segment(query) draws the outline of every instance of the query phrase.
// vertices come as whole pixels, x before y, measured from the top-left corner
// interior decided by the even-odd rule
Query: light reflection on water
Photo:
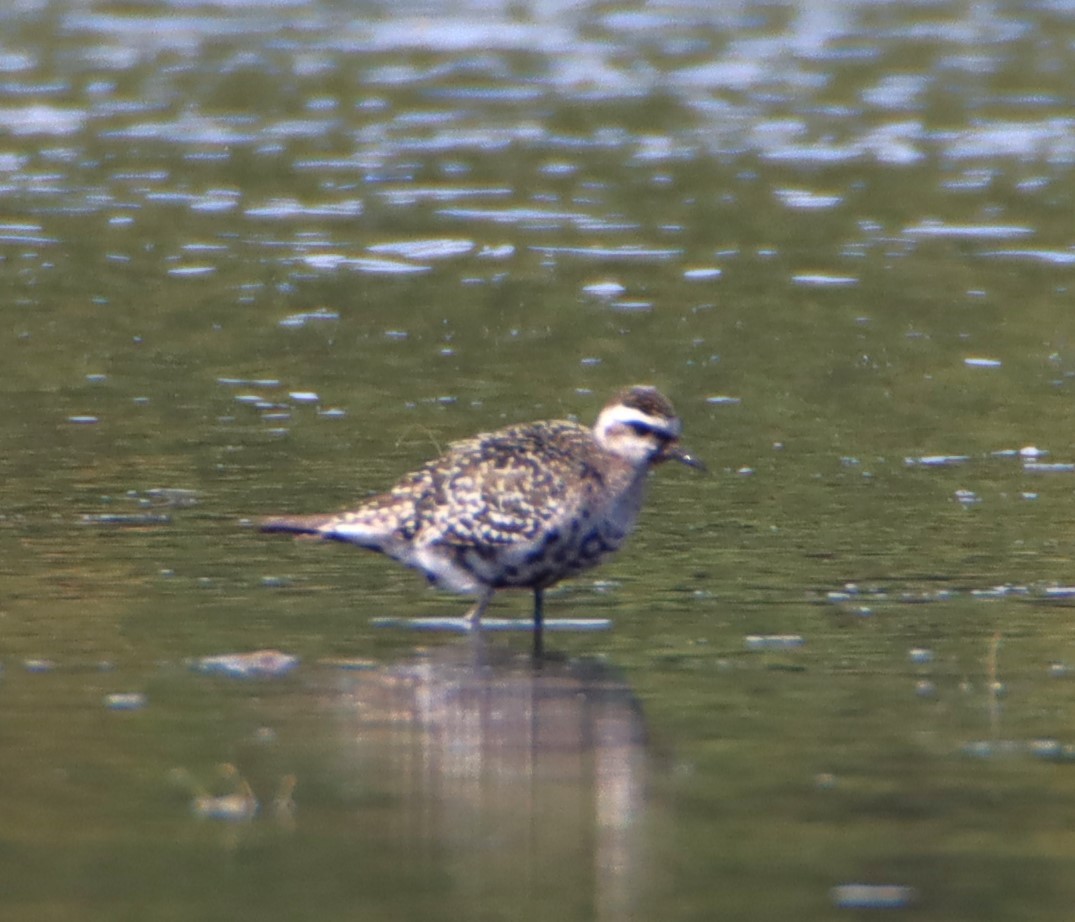
[[[573,884],[590,892],[596,920],[629,918],[645,884],[646,873],[641,855],[645,804],[646,731],[639,703],[621,676],[598,662],[546,662],[538,668],[529,659],[467,648],[445,648],[415,660],[343,675],[330,702],[341,722],[338,773],[397,798],[402,808],[392,826],[403,844],[415,838],[448,854],[462,887],[477,906],[499,901],[514,891],[541,891],[553,903],[557,882],[547,876],[549,867],[568,868]]]

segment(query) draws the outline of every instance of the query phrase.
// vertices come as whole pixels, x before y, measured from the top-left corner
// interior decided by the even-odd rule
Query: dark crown
[[[637,410],[646,415],[657,419],[672,420],[678,416],[670,401],[653,386],[636,385],[626,389],[620,393],[616,402],[626,407]]]

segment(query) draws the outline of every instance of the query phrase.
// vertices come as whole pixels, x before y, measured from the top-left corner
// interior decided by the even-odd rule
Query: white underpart
[[[322,529],[322,533],[359,544],[368,543],[377,539],[379,535],[364,524],[341,522],[329,527]]]
[[[443,588],[462,594],[477,594],[483,590],[483,585],[473,574],[459,566],[440,548],[426,544],[412,544],[408,542],[391,540],[382,532],[361,524],[343,522],[322,530],[324,534],[359,545],[374,548],[408,566],[422,571]]]
[[[438,585],[446,589],[462,594],[473,594],[480,593],[484,587],[472,574],[458,566],[444,555],[443,551],[430,546],[417,546],[410,554],[398,557],[401,561],[434,577]]]

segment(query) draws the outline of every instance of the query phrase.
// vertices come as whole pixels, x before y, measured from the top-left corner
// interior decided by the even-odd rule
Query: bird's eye
[[[648,425],[638,422],[631,422],[627,424],[631,430],[638,436],[644,436],[649,435],[652,431]]]

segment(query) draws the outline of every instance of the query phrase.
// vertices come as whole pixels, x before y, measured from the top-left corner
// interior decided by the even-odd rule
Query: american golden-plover
[[[444,454],[352,510],[334,514],[273,517],[261,521],[262,531],[303,534],[350,543],[384,554],[424,573],[430,583],[478,598],[465,619],[476,629],[496,589],[525,588],[534,592],[534,650],[542,652],[543,591],[563,579],[594,566],[620,547],[637,521],[649,469],[672,458],[695,468],[704,466],[680,446],[681,422],[669,400],[652,386],[634,386],[621,391],[604,407],[592,429],[567,420],[542,421],[512,426],[453,443]]]

